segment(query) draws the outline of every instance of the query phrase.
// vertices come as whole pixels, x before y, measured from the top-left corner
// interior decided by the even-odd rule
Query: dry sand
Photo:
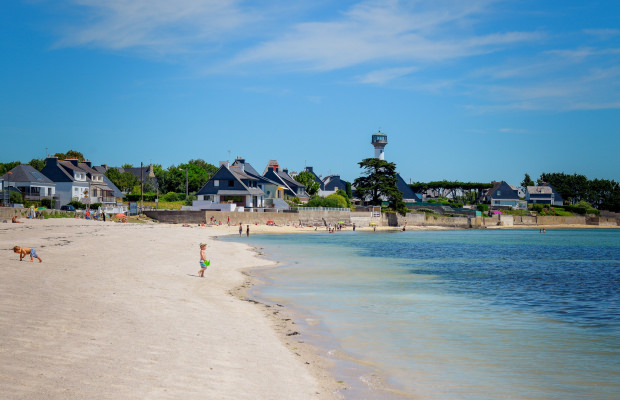
[[[243,300],[239,287],[249,286],[245,269],[265,265],[268,261],[261,259],[246,245],[213,240],[215,235],[239,232],[237,227],[185,227],[177,225],[108,223],[71,219],[25,220],[23,224],[0,224],[0,399],[331,399],[340,397],[336,390],[344,388],[327,371],[328,362],[288,334],[291,329],[290,322],[265,317],[279,314],[265,305]],[[208,243],[207,253],[211,263],[205,278],[198,278],[199,242]],[[35,248],[44,263],[23,261],[12,250],[14,245]],[[251,231],[287,232],[296,228],[251,227]]]

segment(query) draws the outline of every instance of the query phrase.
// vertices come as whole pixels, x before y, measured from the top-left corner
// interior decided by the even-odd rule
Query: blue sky
[[[359,161],[374,154],[369,137],[379,129],[388,135],[386,159],[395,163],[406,181],[458,180],[487,182],[500,179],[518,185],[527,171],[535,180],[542,172],[582,173],[589,177],[620,180],[620,1],[455,0],[437,1],[334,1],[112,0],[27,0],[4,2],[0,16],[0,137],[0,161],[28,160],[71,149],[79,150],[96,164],[157,163],[166,167],[199,157],[214,164],[240,155],[262,172],[270,158],[296,172],[311,165],[319,175],[338,174],[351,181],[360,175]]]

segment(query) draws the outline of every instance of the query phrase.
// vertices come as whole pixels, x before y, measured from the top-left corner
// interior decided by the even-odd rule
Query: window
[[[234,187],[234,181],[230,180],[229,182],[228,180],[228,187]]]
[[[213,180],[214,186],[218,187],[219,185],[219,180],[214,180],[214,182]]]
[[[501,192],[499,189],[497,192],[498,197],[499,196],[501,196]]]

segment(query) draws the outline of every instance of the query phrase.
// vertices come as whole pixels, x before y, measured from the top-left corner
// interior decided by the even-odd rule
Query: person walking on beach
[[[242,236],[243,231],[242,224],[240,221],[239,226],[239,235]]]
[[[207,267],[210,263],[206,258],[206,246],[208,246],[204,243],[200,243],[200,269],[198,272],[199,277],[204,277],[204,274],[207,268]]]
[[[248,223],[246,230],[247,237],[251,236],[250,235],[250,230],[249,225]]]
[[[15,253],[19,253],[20,255],[20,261],[28,255],[30,255],[30,262],[33,262],[33,259],[36,258],[41,262],[42,262],[42,260],[37,254],[34,248],[22,248],[19,246],[14,246],[13,250],[14,250]]]

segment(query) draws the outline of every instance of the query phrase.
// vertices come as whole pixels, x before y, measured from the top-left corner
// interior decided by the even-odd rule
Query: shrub
[[[489,210],[489,206],[486,204],[478,204],[477,206],[477,210],[483,212],[487,212]]]
[[[343,208],[342,204],[344,203],[346,208],[346,203],[344,199],[341,199],[340,202],[332,196],[342,197],[338,195],[331,195],[323,199],[317,195],[309,200],[306,206],[309,207],[320,207],[339,208]]]
[[[161,200],[168,202],[182,201],[185,200],[185,194],[183,193],[168,192],[167,194],[161,196]]]
[[[143,193],[142,197],[138,192],[138,194],[133,194],[133,193],[125,196],[127,200],[128,201],[133,202],[137,202],[141,200],[141,197],[143,201],[147,201],[151,202],[156,200],[157,196],[155,193]],[[185,199],[185,195],[183,193],[183,198],[177,201],[183,200]],[[176,201],[178,200],[174,200],[172,201]],[[164,200],[167,201],[169,200]]]
[[[331,194],[325,198],[326,200],[335,201],[336,205],[335,208],[347,208],[347,200],[342,196],[338,194]],[[335,206],[331,206],[329,207],[333,207]]]
[[[81,209],[79,210],[84,210],[86,207],[86,205],[78,201],[72,201],[68,203],[68,205],[72,205],[76,210]]]
[[[531,204],[531,209],[536,212],[540,213],[542,212],[544,208],[543,204],[539,204],[535,203],[533,204]]]
[[[50,209],[53,209],[55,206],[55,199],[45,198],[41,200],[41,205],[46,207]]]

